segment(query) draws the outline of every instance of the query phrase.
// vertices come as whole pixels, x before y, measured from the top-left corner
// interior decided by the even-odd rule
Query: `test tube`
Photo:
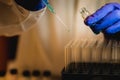
[[[92,14],[84,7],[82,9],[81,7],[80,13],[82,17],[84,20],[89,16]],[[94,27],[96,23],[94,23],[90,26],[92,27],[91,29],[97,34],[100,32],[95,32],[94,28],[93,27]]]
[[[99,63],[101,63],[102,59],[103,52],[103,48],[104,44],[103,40],[97,40],[98,42],[96,48],[97,53],[96,51],[97,57],[96,56],[97,60],[95,60]]]
[[[71,59],[71,63],[73,63],[73,66],[71,66],[72,72],[75,73],[77,72],[77,69],[76,64],[77,64],[76,60],[77,56],[76,49],[76,45],[78,44],[78,40],[75,40],[71,46],[70,45],[71,49],[71,54],[72,58]]]
[[[88,64],[90,60],[91,54],[90,48],[91,50],[89,43],[90,45],[91,40],[86,39],[84,40],[83,40],[81,45],[82,51],[81,50],[82,54],[81,52],[82,62],[81,66],[82,70],[81,68],[82,72],[83,73],[87,74],[88,72],[88,67],[89,65]]]
[[[109,63],[110,63],[111,57],[111,51],[112,53],[111,49],[112,41],[104,41],[103,44],[102,48],[103,47],[102,51],[101,55],[102,53],[101,58],[102,56],[101,60],[102,64],[101,67],[102,71],[101,69],[102,74],[108,74],[110,71],[110,67],[111,67]],[[103,66],[103,64],[104,64],[104,65]]]
[[[91,14],[90,13],[84,6],[82,9],[81,7],[80,13],[83,19],[84,19]]]
[[[77,65],[78,63],[76,62],[80,61],[81,58],[79,57],[81,53],[78,52],[80,52],[79,48],[80,50],[79,46],[80,42],[79,44],[79,40],[73,40],[69,42],[65,47],[65,71],[68,72],[75,72],[73,73],[77,72]]]
[[[92,56],[91,54],[92,60],[91,59],[92,63],[90,73],[95,74],[99,73],[99,65],[98,67],[99,57],[100,57],[99,54],[98,50],[99,50],[98,44],[98,40],[94,39],[93,39],[92,43],[93,42],[92,46],[93,44],[92,49]]]
[[[70,48],[71,44],[75,41],[73,40],[71,40],[65,47],[65,72],[68,72],[69,70],[69,68],[68,67],[71,62],[71,55],[72,57],[71,52],[71,46]]]
[[[112,70],[113,74],[118,74],[119,70],[118,72],[119,68],[116,67],[118,67],[119,59],[119,48],[120,50],[119,46],[119,42],[115,40],[113,40],[112,51],[112,65],[113,63]]]
[[[117,41],[117,57],[116,61],[117,61],[115,65],[115,69],[113,70],[115,70],[115,74],[120,74],[120,41]]]
[[[119,55],[120,51],[120,41],[118,41],[118,47],[117,45],[118,55],[118,63],[120,63],[120,53]]]
[[[93,44],[92,48],[92,56],[91,54],[92,60],[90,60],[94,63],[98,62],[97,61],[97,47],[98,41],[94,39],[93,42],[92,46]]]
[[[81,52],[80,45],[80,41],[77,41],[77,43],[74,47],[74,58],[75,64],[74,69],[75,67],[75,73],[79,72],[79,67],[80,69],[79,64],[81,60]]]
[[[113,44],[112,40],[108,40],[110,41],[105,41],[104,43],[102,56],[102,62],[105,63],[110,63],[110,62],[112,58],[112,44]]]
[[[112,51],[112,61],[113,63],[117,63],[118,61],[118,42],[114,40],[113,39]]]
[[[75,62],[76,61],[75,67],[78,73],[82,73],[84,68],[83,63],[82,55],[83,53],[82,52],[84,44],[84,40],[79,40],[78,45],[76,47],[76,53],[75,51],[76,58]]]

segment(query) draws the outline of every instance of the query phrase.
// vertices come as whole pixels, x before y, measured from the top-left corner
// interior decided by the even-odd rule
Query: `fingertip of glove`
[[[93,23],[92,18],[93,17],[89,16],[84,20],[84,23],[88,26],[93,26]]]

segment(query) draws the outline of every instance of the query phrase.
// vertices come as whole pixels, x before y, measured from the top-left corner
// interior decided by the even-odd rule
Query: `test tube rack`
[[[120,64],[118,63],[83,63],[79,62],[81,63],[71,63],[67,66],[67,70],[63,69],[62,74],[62,80],[120,80]]]
[[[75,40],[71,41],[65,46],[65,66],[63,70],[62,71],[62,80],[120,80],[120,42],[118,41],[114,41],[110,40],[108,41],[102,40],[104,41],[96,40],[79,40],[73,41]]]

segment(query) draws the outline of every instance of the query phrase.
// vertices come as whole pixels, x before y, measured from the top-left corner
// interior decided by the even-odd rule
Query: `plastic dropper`
[[[54,15],[63,25],[65,29],[65,30],[69,32],[70,30],[69,31],[68,27],[63,21],[56,13],[53,7],[47,2],[43,0],[42,1],[46,6],[51,13],[54,14]]]

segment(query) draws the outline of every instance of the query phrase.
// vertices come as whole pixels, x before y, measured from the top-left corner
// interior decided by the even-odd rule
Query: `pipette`
[[[69,33],[70,29],[69,31],[68,27],[63,21],[56,13],[53,7],[47,2],[43,0],[42,1],[46,6],[50,12],[54,14],[54,15],[63,25],[66,31],[67,30]]]
[[[41,1],[45,4],[43,5],[47,5],[46,6],[51,13],[55,14],[54,8],[47,2],[43,0]]]

